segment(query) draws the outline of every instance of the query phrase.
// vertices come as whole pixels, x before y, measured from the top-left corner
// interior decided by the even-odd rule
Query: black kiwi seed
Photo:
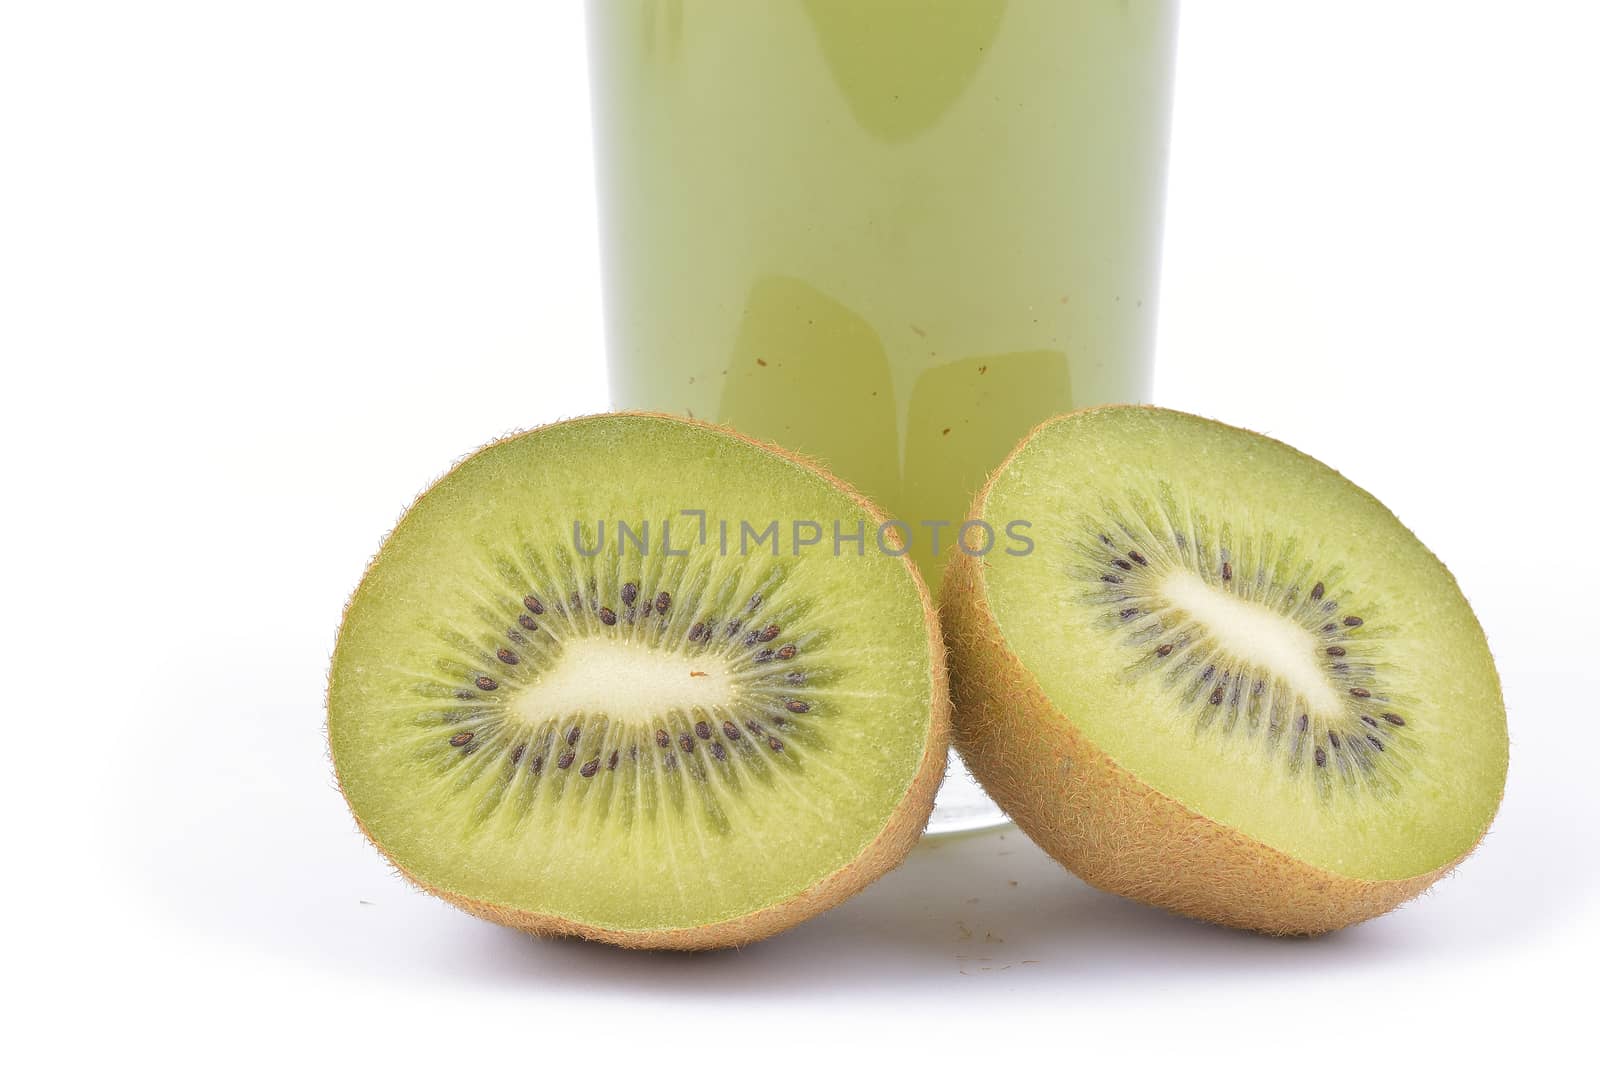
[[[665,591],[648,592],[640,576],[614,585],[576,574],[546,590],[547,602],[537,594],[509,594],[499,636],[480,643],[465,667],[455,658],[438,659],[438,669],[456,681],[426,689],[461,700],[427,717],[430,723],[446,722],[453,733],[432,734],[426,742],[436,747],[441,736],[464,758],[487,745],[509,789],[517,788],[519,770],[538,776],[544,769],[577,770],[584,780],[598,778],[601,770],[617,772],[653,740],[663,756],[650,770],[691,771],[696,782],[704,783],[699,757],[732,766],[755,753],[751,745],[765,740],[769,749],[790,759],[790,744],[803,744],[811,738],[784,715],[809,713],[814,707],[796,694],[813,672],[785,667],[761,677],[742,712],[750,719],[696,719],[697,708],[662,709],[674,717],[641,730],[582,716],[548,722],[534,735],[522,733],[498,691],[516,692],[548,668],[543,653],[561,654],[560,646],[571,637],[597,634],[593,626],[613,627],[630,635],[671,644],[687,640],[733,652],[741,643],[753,643],[743,663],[799,659],[801,632],[789,623],[760,619],[756,613],[772,606],[764,593],[748,593],[743,604],[696,596],[677,602],[684,628],[666,626],[674,595]],[[635,628],[637,620],[659,609],[663,624],[650,633]],[[827,638],[807,630],[804,638],[809,653]],[[458,774],[475,774],[476,761],[465,760]],[[452,633],[447,636],[463,652],[463,634]],[[549,628],[542,616],[555,616],[559,625]],[[583,614],[599,621],[585,626]],[[505,741],[501,729],[515,731]],[[530,776],[525,787],[536,788]]]
[[[1386,713],[1381,717],[1391,724],[1397,726],[1401,726],[1405,725],[1405,719],[1400,715],[1393,713]]]
[[[1120,618],[1127,619],[1139,614],[1139,609],[1135,607],[1121,609]]]
[[[1340,748],[1341,746],[1340,736],[1336,733],[1330,733],[1328,739],[1331,746],[1336,749]]]
[[[1311,600],[1316,601],[1320,601],[1323,597],[1325,593],[1325,588],[1323,583],[1319,581],[1314,586],[1311,591],[1310,596]]]
[[[1362,715],[1361,720],[1370,726],[1377,727],[1378,724],[1376,719],[1369,715]]]
[[[1356,628],[1361,626],[1364,620],[1358,616],[1351,615],[1344,618],[1344,625],[1348,628]]]
[[[1147,558],[1135,550],[1126,553],[1130,559],[1141,566],[1148,566]]]
[[[1384,751],[1384,746],[1381,740],[1374,735],[1368,734],[1367,737],[1367,741],[1375,748],[1379,751]]]
[[[1157,656],[1162,657],[1168,656],[1173,650],[1174,646],[1170,642],[1157,647],[1156,652]]]
[[[1334,645],[1329,647],[1325,650],[1327,655],[1331,657],[1342,657],[1346,655],[1346,649],[1341,646]]]
[[[1224,581],[1231,580],[1233,575],[1231,563],[1227,561],[1223,561],[1221,569],[1221,574]]]
[[[1209,699],[1210,704],[1214,706],[1221,705],[1224,693],[1224,686],[1217,686],[1212,692]]]
[[[1114,565],[1125,571],[1131,571],[1133,566],[1129,561],[1119,558],[1112,561]]]
[[[1326,752],[1321,746],[1315,748],[1314,756],[1317,767],[1324,767],[1328,758]]]
[[[1348,690],[1351,695],[1360,699],[1366,699],[1371,697],[1371,692],[1365,688],[1359,687],[1355,687]]]
[[[1122,584],[1122,579],[1116,575],[1108,574],[1104,574],[1100,576],[1102,582],[1110,584]]]

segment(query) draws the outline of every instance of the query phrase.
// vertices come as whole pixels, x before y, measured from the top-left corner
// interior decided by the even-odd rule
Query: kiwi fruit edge
[[[415,502],[387,535],[343,610],[326,696],[328,749],[338,785],[360,832],[408,882],[474,916],[540,936],[578,937],[633,949],[700,951],[745,945],[780,933],[846,900],[901,863],[923,834],[945,771],[950,732],[951,708],[945,650],[938,613],[923,577],[906,553],[897,557],[914,586],[921,608],[931,673],[928,717],[921,757],[903,795],[876,834],[850,860],[799,891],[758,910],[702,924],[640,928],[588,922],[570,916],[517,907],[452,890],[409,871],[363,819],[351,797],[338,757],[339,741],[335,702],[340,666],[338,650],[351,623],[351,613],[384,554],[414,512]],[[760,450],[821,481],[841,495],[873,525],[888,519],[880,508],[817,461],[719,424],[652,411],[621,411],[561,420],[499,439],[460,460],[416,497],[418,503],[482,453],[505,443],[559,427],[603,420],[655,420],[690,427]]]
[[[1199,812],[1140,779],[1074,723],[1072,707],[1051,702],[1040,680],[1013,652],[992,609],[987,558],[957,551],[948,569],[939,602],[948,647],[954,708],[953,744],[988,792],[1025,833],[1058,862],[1095,887],[1200,920],[1275,935],[1317,935],[1382,915],[1421,893],[1456,867],[1481,841],[1504,793],[1506,755],[1503,699],[1491,659],[1486,662],[1488,701],[1500,710],[1499,786],[1476,833],[1452,856],[1430,869],[1402,877],[1351,877],[1298,858]],[[1143,412],[1210,425],[1304,460],[1342,482],[1406,531],[1379,502],[1312,458],[1271,438],[1195,416],[1142,405],[1105,405],[1053,417],[1033,429],[993,473],[973,501],[968,519],[988,519],[989,499],[1009,467],[1041,436],[1065,421]],[[1418,544],[1451,588],[1455,581],[1433,555]],[[1130,716],[1147,709],[1129,707]]]

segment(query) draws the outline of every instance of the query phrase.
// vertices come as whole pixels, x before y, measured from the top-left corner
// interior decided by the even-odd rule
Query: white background
[[[0,434],[4,434],[5,873],[7,1040],[47,1057],[83,1052],[177,1060],[379,1058],[510,1062],[786,1058],[821,1044],[834,1054],[984,1062],[1206,1057],[1349,1060],[1519,1051],[1592,1035],[1592,960],[1600,950],[1595,769],[1600,756],[1596,449],[1600,15],[1581,3],[1208,2],[1188,5],[1181,40],[1158,380],[1159,400],[1274,434],[1329,461],[1389,503],[1454,570],[1479,612],[1503,671],[1513,742],[1511,779],[1495,830],[1455,877],[1401,912],[1319,941],[1275,941],[1204,927],[1085,889],[1014,832],[928,846],[863,896],[787,935],[738,952],[679,958],[533,940],[471,919],[404,887],[357,835],[332,784],[321,731],[323,675],[341,605],[382,534],[413,495],[457,457],[507,430],[604,407],[582,18],[575,2],[0,2]]]

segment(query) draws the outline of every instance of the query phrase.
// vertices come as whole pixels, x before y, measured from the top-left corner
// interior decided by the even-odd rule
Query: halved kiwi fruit
[[[854,893],[901,860],[924,828],[944,766],[949,710],[942,641],[927,591],[910,562],[877,546],[882,515],[842,483],[803,461],[722,429],[665,416],[611,415],[559,423],[496,443],[464,461],[417,499],[384,544],[349,603],[333,657],[329,691],[329,741],[340,785],[363,831],[410,880],[474,914],[535,932],[579,935],[636,947],[704,948],[748,942],[786,928]]]
[[[1507,775],[1507,731],[1500,686],[1482,631],[1449,572],[1381,503],[1318,461],[1267,438],[1174,411],[1127,407],[1090,410],[1045,422],[1017,447],[976,499],[969,519],[1025,535],[982,557],[958,554],[947,575],[941,605],[950,642],[957,748],[988,791],[1043,849],[1094,885],[1205,920],[1281,934],[1324,932],[1383,913],[1430,886],[1475,847],[1494,817]]]

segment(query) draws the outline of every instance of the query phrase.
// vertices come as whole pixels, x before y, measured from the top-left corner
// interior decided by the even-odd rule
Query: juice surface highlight
[[[934,589],[974,490],[1029,428],[1054,412],[1108,402],[1148,399],[1175,3],[1156,0],[591,0],[590,37],[612,401],[615,406],[686,413],[724,423],[819,458],[911,527],[913,554]],[[937,560],[928,523],[943,520]]]

